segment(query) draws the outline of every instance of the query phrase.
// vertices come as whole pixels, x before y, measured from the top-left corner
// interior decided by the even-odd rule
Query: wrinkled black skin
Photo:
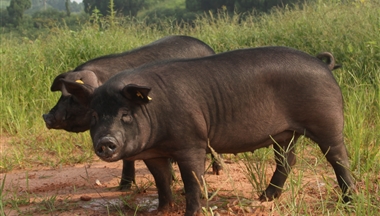
[[[154,164],[165,164],[168,158],[172,158],[178,163],[186,192],[186,216],[198,214],[201,208],[200,200],[201,192],[195,176],[200,179],[204,172],[204,162],[206,153],[210,153],[208,142],[217,153],[241,153],[273,145],[277,166],[269,185],[260,198],[262,201],[271,200],[280,196],[282,188],[292,167],[295,163],[294,145],[301,135],[308,137],[317,144],[334,170],[345,201],[350,201],[350,191],[355,188],[353,179],[350,173],[348,155],[343,138],[343,101],[341,91],[329,68],[335,68],[324,63],[319,59],[297,50],[284,47],[258,47],[260,48],[238,50],[197,59],[179,60],[168,61],[141,67],[131,72],[122,72],[113,77],[95,91],[91,104],[94,113],[90,132],[96,154],[105,161],[130,160],[142,159],[155,161],[151,165],[167,175],[166,177],[153,173],[156,178],[159,196],[159,209],[164,210],[170,207],[173,200],[167,180],[170,174],[169,169]]]
[[[91,121],[91,112],[89,112],[88,104],[91,98],[92,91],[101,85],[112,76],[123,70],[132,69],[144,64],[168,59],[181,58],[192,58],[213,55],[214,51],[205,43],[195,38],[187,36],[168,36],[145,46],[129,51],[118,54],[114,54],[103,56],[90,60],[71,71],[59,75],[55,78],[51,87],[51,91],[61,91],[62,95],[56,105],[52,108],[48,114],[44,114],[43,118],[48,129],[62,129],[71,132],[82,132],[89,130]],[[123,161],[122,179],[120,185],[122,190],[130,188],[135,175],[134,165],[134,161]],[[74,83],[77,80],[82,80],[86,89],[86,95],[87,100],[79,100],[68,92],[63,82]]]

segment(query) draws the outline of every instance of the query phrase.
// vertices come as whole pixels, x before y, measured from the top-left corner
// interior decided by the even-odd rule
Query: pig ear
[[[69,80],[77,82],[79,80],[86,84],[96,88],[100,86],[99,80],[97,76],[93,71],[87,70],[83,70],[79,71],[76,71],[71,74],[71,76],[67,76],[66,80]]]
[[[86,70],[83,70],[79,71],[70,71],[59,75],[55,78],[51,87],[51,91],[62,91],[65,95],[65,89],[62,83],[62,79],[63,79],[67,81],[77,82],[81,82],[87,84],[87,85],[95,87],[95,88],[100,86],[99,80],[95,73],[92,71]]]
[[[90,102],[91,98],[95,88],[89,85],[83,83],[83,81],[79,80],[77,80],[74,82],[63,79],[61,79],[62,84],[65,86],[66,91],[76,98],[79,102],[86,106],[88,106]]]
[[[65,78],[68,73],[68,72],[64,73],[63,73],[57,76],[54,80],[50,89],[52,92],[57,91],[61,91],[62,89],[62,83],[61,79]]]
[[[142,104],[147,103],[151,100],[152,100],[148,95],[151,89],[150,87],[140,86],[134,84],[130,84],[126,86],[121,90],[122,95],[131,101],[136,103],[138,104]]]

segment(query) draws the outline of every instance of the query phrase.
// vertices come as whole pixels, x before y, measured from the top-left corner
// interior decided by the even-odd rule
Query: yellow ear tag
[[[77,83],[84,84],[84,82],[83,81],[78,79],[79,80],[74,81]]]
[[[145,97],[138,91],[137,90],[136,96],[137,96],[143,99]],[[148,96],[147,97],[147,98],[149,101],[153,99],[152,98]]]
[[[142,94],[138,91],[137,90],[136,96],[141,97],[139,98],[144,98]]]

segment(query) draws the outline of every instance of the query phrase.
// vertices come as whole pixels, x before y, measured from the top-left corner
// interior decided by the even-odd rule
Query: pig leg
[[[123,160],[123,166],[121,180],[119,187],[119,189],[123,191],[128,190],[131,188],[133,182],[135,182],[135,170],[134,161]]]
[[[273,144],[274,151],[275,155],[276,165],[276,169],[272,177],[269,185],[260,197],[260,201],[270,201],[280,196],[282,192],[282,189],[289,174],[293,165],[296,163],[295,149],[294,145],[298,139],[299,135],[295,134],[292,134],[291,138],[285,140],[280,142],[275,139],[277,143]]]
[[[222,167],[221,163],[215,158],[213,154],[211,154],[212,164],[212,170],[214,175],[220,175],[221,172],[223,168]],[[219,154],[219,159],[222,160],[222,154]]]
[[[337,180],[340,187],[343,193],[342,197],[344,202],[349,202],[351,199],[351,192],[356,190],[353,177],[350,172],[349,163],[348,153],[346,147],[344,143],[343,130],[343,113],[336,113],[330,115],[335,117],[333,118],[328,118],[324,119],[324,121],[312,128],[310,128],[310,132],[307,134],[312,140],[318,144],[322,152],[325,156],[327,160],[332,166],[336,175]],[[323,112],[325,114],[330,110],[328,110]]]
[[[185,216],[191,216],[195,215],[200,212],[201,206],[200,200],[201,196],[201,189],[200,187],[202,183],[201,175],[203,175],[205,171],[205,165],[206,153],[205,149],[192,149],[182,153],[176,158],[178,165],[180,169],[182,179],[184,183],[186,202],[186,211]]]
[[[171,189],[170,184],[171,186],[172,178],[172,172],[171,163],[169,159],[167,158],[154,158],[152,159],[144,160],[145,163],[149,170],[152,174],[155,180],[156,186],[158,190],[159,203],[158,210],[159,211],[166,211],[171,207],[173,206],[173,201]]]
[[[346,148],[344,144],[343,137],[342,135],[338,136],[334,136],[334,138],[328,140],[318,141],[319,146],[328,161],[332,166],[336,175],[337,180],[340,187],[343,193],[343,202],[347,202],[351,201],[350,193],[356,190],[355,188],[354,181],[349,169],[349,161],[348,154]]]

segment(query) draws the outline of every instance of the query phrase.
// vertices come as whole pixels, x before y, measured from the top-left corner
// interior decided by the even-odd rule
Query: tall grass
[[[0,38],[0,66],[1,70],[0,103],[0,134],[2,141],[7,136],[7,141],[0,149],[0,171],[4,172],[16,168],[21,168],[41,164],[54,167],[63,164],[70,164],[93,160],[93,156],[91,142],[87,133],[76,134],[46,129],[41,115],[49,110],[59,98],[60,94],[50,92],[50,86],[55,76],[74,68],[85,61],[98,56],[132,49],[148,43],[167,35],[184,34],[196,37],[206,42],[218,52],[222,52],[239,48],[273,45],[290,46],[314,55],[323,51],[332,52],[339,63],[343,64],[343,68],[333,72],[342,90],[345,103],[345,133],[347,148],[351,155],[352,171],[362,189],[366,191],[359,194],[365,204],[355,210],[357,214],[371,214],[378,209],[371,206],[380,199],[379,185],[380,159],[380,4],[377,0],[332,2],[321,1],[315,4],[307,4],[291,9],[273,9],[270,14],[227,14],[223,11],[217,15],[206,14],[195,21],[194,25],[189,26],[177,25],[169,21],[163,21],[158,25],[146,25],[144,21],[130,20],[117,20],[117,25],[109,27],[106,20],[101,20],[103,26],[87,22],[81,31],[71,31],[66,28],[51,29],[50,33],[33,40],[26,38],[14,38],[8,35]]]

